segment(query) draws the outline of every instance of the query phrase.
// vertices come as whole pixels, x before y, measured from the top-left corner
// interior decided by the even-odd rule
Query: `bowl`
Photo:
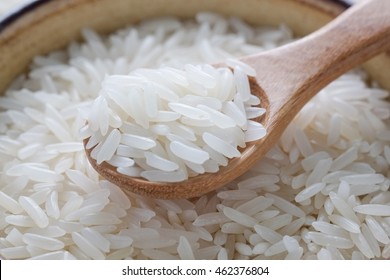
[[[16,78],[27,71],[34,57],[64,48],[73,41],[81,40],[80,30],[87,27],[103,34],[108,34],[126,26],[148,19],[164,16],[173,16],[182,19],[192,18],[198,13],[204,11],[214,12],[226,16],[235,16],[245,19],[248,23],[256,25],[278,25],[283,22],[293,31],[295,36],[304,36],[316,30],[334,18],[349,6],[345,1],[317,0],[247,0],[243,1],[225,0],[88,0],[39,0],[30,3],[2,19],[0,25],[0,93],[3,94]],[[198,241],[199,237],[193,239],[195,227],[201,227],[202,238],[209,238],[205,231],[214,234],[233,236],[240,233],[241,242],[245,239],[243,227],[248,227],[248,224],[235,226],[242,217],[231,208],[241,205],[232,203],[232,186],[226,186],[218,195],[214,193],[190,200],[154,200],[127,192],[127,200],[122,197],[118,203],[125,210],[112,219],[112,229],[106,227],[104,232],[102,225],[90,224],[94,226],[101,226],[102,236],[109,242],[116,242],[112,236],[123,230],[121,234],[125,235],[133,230],[146,224],[151,226],[150,231],[145,231],[145,238],[152,236],[155,240],[160,233],[155,228],[160,222],[152,217],[160,214],[168,221],[176,226],[165,230],[163,234],[172,236],[168,243],[172,248],[178,246],[182,252],[175,252],[180,258],[193,257],[216,258],[217,254],[202,255],[193,244],[206,244]],[[47,249],[34,251],[34,254],[26,251],[0,251],[4,258],[12,259],[25,258],[29,254],[39,258],[96,258],[109,257],[110,253],[119,258],[128,257],[141,252],[141,240],[132,239],[122,240],[124,245],[109,251],[98,254],[74,249],[71,254],[62,247],[57,254],[37,254],[42,251],[54,251]],[[362,66],[368,74],[370,79],[385,89],[390,90],[390,52],[379,55]],[[282,209],[288,215],[292,214],[292,224],[305,218],[303,212],[292,205],[293,198],[287,194],[285,199],[268,193],[262,202],[267,203],[273,201],[274,207]],[[229,258],[277,258],[282,255],[271,256],[247,254],[247,247],[239,245],[225,254]],[[219,224],[221,228],[214,224],[210,225],[197,219],[209,211],[226,216]],[[16,198],[26,212],[31,215],[28,209],[36,205],[44,210],[44,201],[36,202],[23,198]],[[73,247],[86,241],[81,233],[73,233],[66,239]],[[388,243],[386,253],[378,254],[361,253],[358,257],[369,258],[389,258]],[[122,192],[110,184],[104,188],[110,190],[110,199],[118,199]],[[306,232],[313,231],[312,224],[316,218],[316,214],[307,216],[305,222]],[[151,258],[150,249],[159,251],[160,245],[153,246],[151,240],[143,256],[138,258]],[[10,228],[2,224],[1,238],[10,234]],[[185,225],[175,225],[185,218],[183,212],[188,216],[189,222]],[[251,234],[260,234],[262,227],[251,227]],[[223,223],[228,224],[225,229],[231,233],[222,233]],[[346,252],[343,258],[353,258],[352,253]],[[255,240],[250,241],[248,236],[248,246],[254,247]],[[315,258],[317,251],[312,254],[308,253],[307,258]],[[149,209],[143,215],[138,211],[143,208]],[[48,225],[44,223],[38,226],[45,229]],[[70,240],[78,240],[74,246]],[[284,184],[288,178],[281,178]],[[130,230],[123,224],[131,225]],[[135,235],[139,238],[142,230]],[[226,205],[218,205],[230,200]],[[202,209],[195,213],[192,209]],[[155,213],[149,208],[158,209]],[[210,247],[209,253],[216,249]],[[275,187],[275,181],[269,188]],[[15,216],[21,212],[14,211]],[[306,238],[302,232],[302,240]],[[133,240],[136,245],[130,245]],[[381,248],[386,246],[381,242]],[[118,229],[115,224],[121,225]]]
[[[2,70],[0,74],[0,91],[3,92],[13,79],[25,70],[33,57],[66,46],[69,42],[80,38],[80,28],[89,27],[101,33],[108,33],[117,29],[144,19],[160,16],[173,16],[181,18],[193,17],[197,12],[206,11],[216,12],[225,15],[232,15],[240,17],[253,24],[266,25],[276,25],[282,22],[291,28],[296,36],[304,36],[320,27],[343,11],[348,5],[347,1],[315,0],[275,0],[248,0],[245,5],[231,1],[220,0],[206,1],[207,0],[186,2],[180,1],[157,1],[147,2],[139,0],[126,1],[122,0],[111,1],[107,0],[91,1],[86,0],[54,1],[41,0],[33,2],[3,20],[0,24],[0,49],[1,53],[0,64]],[[386,55],[381,55],[366,64],[365,69],[385,88],[390,88],[390,84],[383,69],[387,68],[390,64]]]

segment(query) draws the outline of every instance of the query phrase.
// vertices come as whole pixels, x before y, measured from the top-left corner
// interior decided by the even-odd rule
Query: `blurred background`
[[[4,14],[7,11],[12,9],[25,2],[27,2],[27,0],[0,0],[0,14]]]
[[[30,2],[33,0],[0,0],[0,15],[2,15],[8,11],[9,11],[16,8],[20,5],[23,5],[23,3]],[[354,3],[361,1],[366,1],[364,0],[344,0],[345,2]],[[322,0],[318,0],[320,1]]]

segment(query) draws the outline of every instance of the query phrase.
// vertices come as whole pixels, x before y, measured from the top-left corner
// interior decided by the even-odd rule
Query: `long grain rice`
[[[125,174],[148,177],[152,180],[185,180],[190,172],[215,172],[219,166],[227,166],[229,157],[240,155],[236,152],[248,141],[264,135],[264,128],[248,119],[264,117],[261,100],[248,94],[248,85],[242,77],[255,74],[253,69],[237,61],[236,57],[275,47],[292,40],[291,33],[285,26],[273,28],[255,28],[236,18],[230,19],[211,13],[199,13],[194,21],[182,21],[173,18],[148,20],[103,38],[91,30],[83,30],[84,43],[73,43],[65,50],[34,58],[28,75],[22,75],[0,99],[0,256],[7,259],[260,259],[382,259],[390,257],[389,192],[390,140],[388,91],[367,86],[365,73],[357,69],[342,76],[320,92],[304,107],[269,153],[248,172],[219,190],[192,200],[156,200],[125,192],[100,177],[89,164],[83,151],[81,139],[91,137],[88,143],[89,148],[96,146],[94,154],[100,161],[107,160]],[[143,88],[145,95],[133,89],[130,96],[121,94],[143,80],[153,81]],[[236,72],[226,68],[214,69],[206,64],[224,61]],[[84,125],[89,113],[94,115],[91,127]],[[184,156],[178,152],[178,147],[193,151]],[[109,143],[120,141],[115,151]],[[167,106],[160,108],[156,96]],[[93,134],[92,127],[101,131],[100,135]],[[177,145],[172,150],[168,147],[174,140]],[[183,87],[191,90],[190,94],[183,93]],[[237,88],[244,93],[237,96]],[[183,166],[189,170],[178,171]],[[230,150],[219,150],[223,146]]]

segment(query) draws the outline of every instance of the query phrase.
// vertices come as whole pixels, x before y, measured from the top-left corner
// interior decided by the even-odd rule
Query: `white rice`
[[[90,139],[91,148],[111,136],[118,143],[117,128],[122,127],[124,133],[110,162],[131,176],[168,176],[166,180],[184,180],[190,171],[177,172],[176,164],[199,172],[225,164],[236,152],[221,154],[218,145],[231,145],[231,149],[243,146],[246,140],[263,133],[262,128],[243,118],[243,111],[249,119],[265,113],[257,108],[259,100],[245,95],[233,100],[232,86],[234,74],[229,70],[220,70],[220,83],[213,79],[214,70],[207,66],[201,72],[195,65],[226,61],[228,66],[242,69],[234,75],[253,75],[253,70],[236,61],[235,57],[278,46],[291,40],[291,32],[285,27],[275,28],[251,27],[237,18],[229,19],[210,13],[201,13],[192,21],[182,22],[173,18],[150,20],[117,32],[107,37],[101,37],[90,30],[83,31],[86,43],[72,43],[66,50],[34,58],[29,75],[20,76],[0,100],[0,256],[7,259],[299,259],[390,259],[389,179],[390,161],[390,109],[387,91],[367,85],[366,74],[359,70],[343,75],[313,98],[293,121],[273,149],[246,174],[216,191],[192,200],[156,200],[125,192],[101,178],[89,164],[82,149],[82,139],[91,135],[91,129],[85,126],[86,110],[98,96],[101,82],[106,75],[120,79],[120,86],[132,85],[143,75],[156,82],[145,88],[145,100],[155,101],[152,88],[159,88],[158,97],[171,107],[160,108],[158,102],[145,102],[142,98],[128,102],[113,91],[106,94],[115,101],[112,109],[118,116],[103,113],[108,106],[103,100],[95,102],[95,112],[101,122],[94,125],[104,133]],[[196,150],[198,157],[188,156],[178,164],[177,157],[152,137],[152,133],[180,143],[176,148],[185,146]],[[233,124],[246,125],[254,131],[229,140],[225,136]],[[144,68],[159,68],[175,87],[171,90],[165,87],[166,79],[154,75]],[[99,160],[107,160],[114,148],[101,144]],[[194,91],[194,95],[179,97],[176,88],[189,87]],[[214,97],[202,95],[218,83],[221,89]],[[129,111],[139,123],[135,125],[121,121]],[[143,114],[160,123],[147,126]],[[209,131],[207,125],[216,120],[220,126]],[[147,160],[157,170],[145,170]],[[198,143],[204,136],[211,146]],[[129,78],[129,72],[137,73],[138,77]],[[172,124],[181,118],[184,125]],[[203,120],[203,111],[209,115],[209,119]],[[240,83],[240,90],[247,88],[247,84]],[[118,89],[111,84],[106,84],[107,88]],[[230,100],[224,106],[222,100]]]
[[[144,69],[135,70],[128,75],[113,75],[105,77],[100,94],[95,100],[86,115],[86,126],[82,128],[83,137],[88,140],[87,147],[92,149],[91,156],[99,164],[105,161],[116,167],[119,173],[129,174],[123,167],[133,166],[141,169],[139,175],[149,181],[176,182],[185,180],[189,177],[208,172],[217,172],[220,165],[227,165],[223,162],[210,159],[210,150],[222,157],[233,158],[241,155],[236,146],[245,147],[245,142],[260,139],[266,135],[266,130],[261,124],[248,120],[263,115],[265,110],[251,106],[256,97],[251,95],[247,72],[255,75],[255,70],[244,64],[230,60],[229,64],[234,65],[234,73],[228,74],[229,68],[215,68],[208,64],[202,66],[186,64],[182,70],[163,67],[153,71]],[[121,151],[127,147],[140,150],[136,157],[125,157]],[[173,118],[160,118],[159,113],[170,114]],[[251,112],[248,117],[247,110]]]
[[[32,245],[45,250],[52,251],[59,250],[64,248],[64,243],[61,241],[54,238],[49,237],[36,234],[28,233],[27,233],[23,235],[23,242],[29,245]]]
[[[365,215],[384,216],[390,216],[390,205],[386,205],[370,204],[363,204],[354,207],[354,211],[355,211],[358,213],[367,214]]]
[[[31,197],[21,196],[20,196],[18,201],[20,205],[24,210],[32,219],[39,228],[44,228],[48,226],[49,224],[49,220],[46,214],[45,213],[39,206]]]

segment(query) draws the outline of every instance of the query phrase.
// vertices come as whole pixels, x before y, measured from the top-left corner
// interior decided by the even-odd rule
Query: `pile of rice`
[[[59,51],[35,58],[27,75],[19,78],[0,100],[0,255],[7,259],[321,259],[377,259],[390,258],[390,104],[386,99],[389,93],[368,82],[364,72],[356,71],[346,74],[320,92],[297,116],[272,150],[245,175],[215,192],[192,200],[165,200],[151,199],[130,193],[125,194],[116,186],[99,177],[86,158],[79,131],[84,124],[85,112],[99,93],[101,82],[107,74],[126,74],[137,68],[168,66],[180,68],[187,63],[211,63],[276,47],[293,39],[290,31],[286,28],[251,27],[238,18],[223,18],[216,14],[203,13],[196,16],[196,20],[183,22],[170,18],[146,21],[103,38],[88,29],[83,31],[85,43],[73,43],[64,51]]]
[[[265,113],[265,109],[257,107],[262,101],[256,96],[251,94],[249,76],[256,76],[256,71],[248,65],[236,60],[228,59],[228,67],[215,67],[209,64],[198,65],[186,64],[183,70],[169,67],[163,67],[156,69],[138,69],[127,75],[110,75],[104,79],[100,93],[91,106],[84,127],[80,129],[81,135],[86,141],[86,148],[91,150],[90,155],[98,164],[106,162],[116,169],[118,173],[134,177],[141,177],[150,181],[161,182],[180,182],[201,174],[218,172],[220,166],[226,166],[229,159],[242,156],[239,147],[246,148],[246,142],[258,140],[266,136],[266,128],[256,120]]]

